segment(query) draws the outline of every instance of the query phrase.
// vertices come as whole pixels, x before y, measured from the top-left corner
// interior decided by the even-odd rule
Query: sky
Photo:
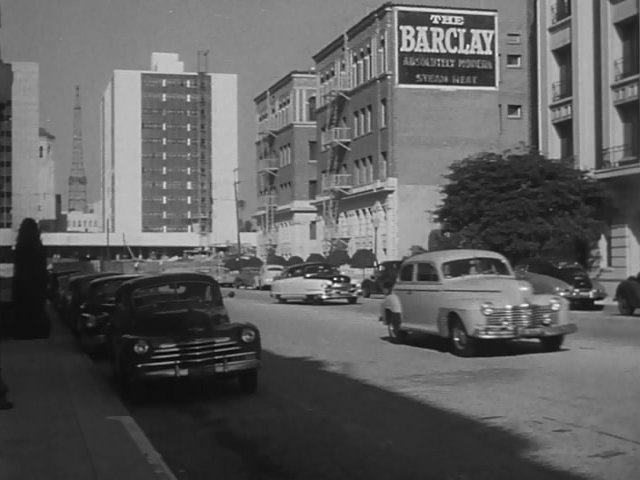
[[[240,173],[239,198],[247,202],[241,217],[249,220],[256,204],[255,143],[256,131],[254,98],[290,71],[307,69],[313,66],[312,56],[371,11],[380,6],[385,0],[0,0],[1,17],[0,44],[4,62],[25,61],[38,63],[40,76],[40,125],[55,136],[56,185],[66,208],[67,182],[72,158],[74,87],[80,86],[82,113],[83,156],[88,179],[89,201],[99,200],[100,191],[99,164],[99,103],[114,69],[149,70],[152,52],[178,52],[186,71],[197,71],[197,51],[208,50],[208,70],[213,73],[234,73],[238,75],[238,144]]]

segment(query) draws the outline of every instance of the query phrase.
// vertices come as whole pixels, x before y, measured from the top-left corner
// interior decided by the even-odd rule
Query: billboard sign
[[[398,85],[405,86],[472,88],[496,88],[498,79],[497,24],[497,11],[431,8],[427,7],[398,7],[396,11],[396,77]]]

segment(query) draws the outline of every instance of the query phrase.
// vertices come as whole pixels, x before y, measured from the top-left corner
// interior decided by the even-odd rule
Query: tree
[[[608,198],[605,189],[585,171],[577,170],[567,163],[548,160],[536,152],[530,151],[522,154],[502,153],[482,153],[454,163],[446,177],[450,181],[443,188],[444,200],[434,213],[441,224],[443,238],[458,247],[490,249],[502,253],[512,261],[531,256],[554,254],[570,258],[586,265],[593,245],[603,228],[602,213]]]
[[[12,284],[12,304],[14,315],[12,334],[16,338],[24,339],[35,338],[47,338],[50,334],[50,323],[45,308],[47,293],[48,276],[45,250],[41,241],[40,234],[37,223],[31,218],[25,218],[21,224],[18,233],[14,257],[14,268]]]

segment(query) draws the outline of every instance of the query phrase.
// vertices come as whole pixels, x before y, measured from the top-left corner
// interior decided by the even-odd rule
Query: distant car
[[[114,311],[107,333],[107,340],[109,357],[115,376],[127,393],[139,394],[147,381],[185,377],[204,378],[236,377],[242,392],[251,393],[256,392],[261,354],[261,343],[259,329],[250,323],[231,322],[225,307],[219,284],[209,275],[192,272],[188,273],[164,273],[145,276],[124,282],[117,291]]]
[[[264,264],[260,269],[258,279],[258,289],[270,289],[274,278],[282,274],[285,269],[285,267],[281,265],[273,264]]]
[[[535,294],[529,282],[517,279],[507,259],[500,254],[490,251],[457,249],[430,252],[416,255],[404,260],[391,293],[382,301],[379,320],[386,324],[392,341],[403,342],[409,332],[422,332],[449,338],[453,354],[460,356],[472,356],[476,354],[481,341],[538,338],[546,351],[560,350],[565,335],[576,331],[576,326],[569,322],[568,302],[559,295],[545,294]]]
[[[563,298],[567,299],[573,307],[592,307],[595,301],[603,300],[607,295],[603,287],[598,284],[590,278],[588,273],[581,265],[576,262],[559,259],[539,257],[523,260],[517,263],[515,267],[516,271],[530,272],[545,275],[559,279],[567,283],[571,287],[562,293]]]
[[[104,348],[106,339],[106,330],[111,316],[115,307],[115,297],[117,289],[126,281],[140,276],[140,274],[114,274],[110,276],[105,276],[89,281],[86,301],[80,307],[80,317],[76,327],[76,331],[80,345],[86,351],[90,353],[96,353]]]
[[[234,284],[235,288],[239,288],[254,289],[258,288],[258,278],[260,273],[259,268],[253,267],[242,267],[239,271],[234,280]]]
[[[351,304],[357,303],[358,297],[357,286],[352,283],[349,276],[341,274],[337,268],[329,264],[320,262],[309,262],[291,266],[285,269],[280,276],[274,279],[272,283],[270,296],[282,304],[289,300],[299,300],[316,303],[321,303],[328,300],[344,299]]]
[[[372,294],[388,294],[390,291],[396,279],[397,273],[402,261],[400,260],[393,261],[385,261],[379,264],[370,278],[368,278],[362,281],[360,286],[363,297],[368,298]]]
[[[238,273],[237,271],[232,271],[225,267],[219,266],[214,269],[214,277],[220,286],[225,287],[233,287],[236,277]]]
[[[614,299],[617,302],[619,314],[623,315],[627,315],[629,316],[634,314],[635,309],[640,307],[640,272],[638,275],[629,277],[621,282],[617,287]]]

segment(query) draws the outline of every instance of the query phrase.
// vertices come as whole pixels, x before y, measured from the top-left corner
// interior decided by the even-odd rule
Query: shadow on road
[[[554,480],[585,480],[582,476],[547,465],[533,456],[540,447],[529,439],[496,425],[501,418],[473,419],[435,405],[356,380],[329,364],[310,358],[289,358],[264,351],[264,367],[261,372],[261,387],[257,394],[250,396],[239,395],[232,387],[217,387],[193,396],[178,389],[172,396],[152,397],[143,405],[130,406],[133,415],[174,471],[185,472],[180,478],[212,478],[213,473],[223,468],[226,479],[321,480],[351,479],[372,480],[404,479],[469,480]],[[528,412],[522,408],[523,423],[528,417]]]
[[[505,341],[497,340],[489,341],[481,345],[476,356],[481,357],[496,357],[511,356],[543,354],[548,355],[549,353],[544,351],[540,343],[536,338],[531,340],[523,340]],[[444,353],[450,354],[450,341],[446,338],[438,336],[412,332],[407,337],[402,345],[423,349],[433,350]],[[389,343],[394,343],[392,339],[388,336],[384,336],[379,338]],[[566,348],[562,348],[560,352],[570,351]]]

